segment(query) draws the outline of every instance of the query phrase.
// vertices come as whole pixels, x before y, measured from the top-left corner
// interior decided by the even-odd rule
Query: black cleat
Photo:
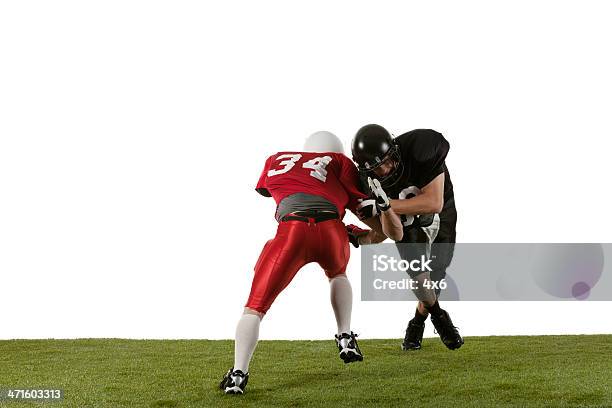
[[[434,325],[436,330],[440,337],[442,341],[446,346],[447,348],[452,350],[457,349],[463,345],[464,341],[460,335],[457,329],[453,324],[451,319],[449,315],[446,311],[441,309],[441,313],[437,315],[431,314],[431,320]]]
[[[415,322],[415,318],[409,321],[404,340],[402,344],[402,350],[406,351],[409,350],[418,350],[421,348],[421,344],[425,325],[423,324],[421,325]]]
[[[356,339],[357,335],[351,331],[350,333],[343,333],[339,335],[335,335],[336,342],[340,353],[339,354],[340,358],[345,362],[343,363],[349,363],[363,360],[363,356],[358,346]]]
[[[234,371],[232,367],[224,376],[219,386],[221,390],[223,390],[225,394],[243,394],[248,381],[249,375],[248,373],[244,373],[240,370],[236,370]]]

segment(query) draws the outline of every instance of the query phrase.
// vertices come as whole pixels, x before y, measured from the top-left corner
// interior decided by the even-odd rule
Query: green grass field
[[[260,341],[250,369],[251,375],[247,393],[241,396],[224,396],[217,387],[219,380],[232,363],[233,341],[180,340],[174,341],[99,339],[69,340],[26,340],[0,341],[0,388],[17,387],[27,388],[53,387],[65,389],[65,399],[57,402],[30,402],[0,401],[0,406],[107,407],[227,407],[246,406],[337,407],[390,406],[423,407],[534,407],[546,406],[612,407],[612,336],[467,337],[465,346],[455,352],[445,349],[438,339],[425,339],[423,350],[405,353],[399,349],[400,340],[362,340],[360,344],[365,357],[364,362],[344,365],[337,356],[334,341]]]

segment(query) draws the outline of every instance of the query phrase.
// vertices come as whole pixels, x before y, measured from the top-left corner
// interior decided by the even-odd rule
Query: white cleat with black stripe
[[[335,335],[336,342],[339,350],[339,355],[342,360],[346,363],[350,363],[363,360],[363,356],[358,346],[356,339],[357,335],[351,331],[350,333],[342,333],[339,335]]]

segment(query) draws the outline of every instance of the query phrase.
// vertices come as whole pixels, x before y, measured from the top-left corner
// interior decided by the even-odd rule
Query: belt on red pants
[[[281,218],[281,222],[290,221],[300,221],[310,223],[316,223],[329,220],[339,219],[338,213],[333,212],[311,210],[313,211],[301,211],[290,213],[286,215]]]

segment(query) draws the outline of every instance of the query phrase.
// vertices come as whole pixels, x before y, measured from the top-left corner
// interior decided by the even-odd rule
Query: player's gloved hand
[[[359,200],[360,204],[357,207],[357,215],[360,220],[364,220],[378,215],[379,213],[376,203],[376,199],[367,199],[365,200]]]
[[[390,201],[386,193],[382,188],[379,180],[368,177],[368,184],[371,191],[375,198],[376,206],[379,212],[383,212],[388,210],[391,206],[390,205]]]
[[[359,243],[359,237],[364,236],[368,234],[370,230],[366,229],[363,229],[355,225],[351,224],[350,224],[346,226],[346,228],[347,232],[350,243],[356,248],[358,248],[360,244]]]

